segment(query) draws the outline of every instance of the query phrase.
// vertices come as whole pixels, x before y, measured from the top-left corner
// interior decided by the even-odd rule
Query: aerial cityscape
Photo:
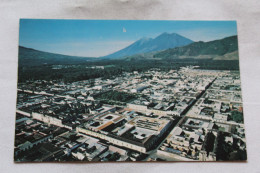
[[[238,45],[235,21],[136,21],[50,20],[20,19],[20,29],[16,116],[14,154],[14,162],[68,162],[139,161],[243,161],[247,160],[241,85],[239,68]],[[148,31],[151,26],[155,26]]]

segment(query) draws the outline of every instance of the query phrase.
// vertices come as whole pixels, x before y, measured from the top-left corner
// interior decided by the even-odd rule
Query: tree
[[[211,132],[207,133],[207,134],[205,142],[205,149],[207,153],[208,156],[210,151],[211,152],[212,152],[214,147],[215,141],[215,135]]]
[[[232,111],[231,114],[231,119],[236,122],[239,123],[243,123],[244,119],[243,121],[243,113],[242,113],[238,111]]]

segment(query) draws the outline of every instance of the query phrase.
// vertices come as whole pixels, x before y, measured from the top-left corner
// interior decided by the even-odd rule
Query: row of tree
[[[57,69],[53,69],[52,65],[48,65],[32,66],[31,67],[25,66],[19,66],[18,71],[18,82],[24,82],[27,80],[61,80],[65,82],[71,82],[90,79],[97,78],[101,77],[105,79],[110,79],[122,74],[124,72],[132,72],[134,71],[143,72],[153,68],[159,69],[163,71],[168,71],[172,69],[178,69],[181,67],[190,65],[197,66],[201,69],[224,70],[239,70],[238,61],[223,61],[201,60],[188,59],[182,60],[167,59],[165,60],[150,60],[144,59],[142,60],[120,60],[100,61],[88,62],[79,64],[65,68]],[[92,68],[88,68],[95,66],[100,66],[104,66],[104,69]]]

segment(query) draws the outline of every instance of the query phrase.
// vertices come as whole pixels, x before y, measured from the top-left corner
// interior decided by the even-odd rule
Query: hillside
[[[151,38],[143,38],[135,42],[129,46],[114,53],[106,56],[103,58],[117,58],[129,56],[137,54],[151,52],[169,49],[169,48],[173,48],[187,45],[193,42],[193,41],[178,34],[174,33],[170,34],[168,33],[164,33],[153,39]]]
[[[158,58],[163,59],[167,58],[180,59],[187,58],[204,59],[225,60],[238,60],[238,53],[234,53],[238,51],[238,45],[237,36],[232,36],[220,40],[216,40],[208,42],[203,42],[201,41],[192,43],[186,46],[169,49],[162,51],[158,53],[154,54],[154,58]]]
[[[91,60],[93,60],[93,58],[78,57],[74,56],[70,56],[52,53],[45,52],[19,46],[19,66],[36,66],[45,65],[62,64],[60,65],[67,64],[77,64],[85,62]]]

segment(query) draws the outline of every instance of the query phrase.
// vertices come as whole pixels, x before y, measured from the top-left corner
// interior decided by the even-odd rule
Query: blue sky
[[[21,19],[20,22],[19,45],[26,47],[53,53],[58,53],[68,55],[94,57],[104,56],[119,50],[131,44],[142,37],[149,37],[154,38],[164,32],[173,33],[177,33],[194,41],[209,41],[219,39],[233,35],[237,35],[236,22],[234,21],[163,21],[125,20],[62,20],[28,19]]]

